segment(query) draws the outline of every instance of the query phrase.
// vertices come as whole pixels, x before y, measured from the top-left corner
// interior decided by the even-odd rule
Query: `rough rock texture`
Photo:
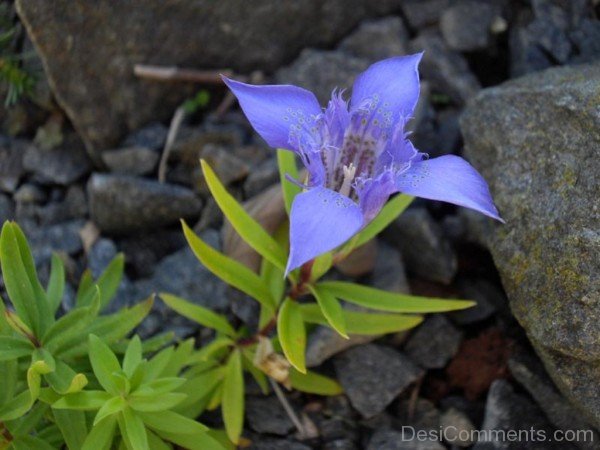
[[[501,275],[513,312],[527,333],[553,379],[567,396],[586,413],[596,426],[600,425],[600,272],[599,195],[600,159],[600,64],[552,69],[526,77],[483,92],[469,106],[462,121],[467,154],[488,181],[506,225],[495,225],[487,236],[488,244]]]
[[[131,1],[127,2],[70,0],[46,1],[17,1],[17,10],[43,62],[51,86],[58,100],[94,154],[105,147],[115,145],[122,134],[156,118],[165,118],[191,89],[174,89],[171,85],[138,80],[132,72],[136,63],[216,68],[227,67],[244,72],[256,69],[271,70],[293,58],[304,46],[333,44],[366,17],[383,15],[399,8],[399,0],[385,0],[374,2],[367,0],[305,0],[290,2],[228,0],[216,2],[212,0]]]
[[[194,218],[199,216],[202,204],[192,191],[179,186],[164,184],[155,181],[123,175],[116,175],[94,174],[88,183],[88,193],[90,201],[90,214],[92,219],[101,230],[110,233],[126,233],[136,230],[153,228],[158,226],[176,223],[180,218]]]

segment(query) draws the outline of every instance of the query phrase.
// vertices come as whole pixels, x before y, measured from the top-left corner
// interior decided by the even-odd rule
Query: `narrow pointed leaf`
[[[88,381],[86,376],[82,373],[77,373],[70,367],[61,360],[55,360],[55,370],[44,377],[48,383],[58,394],[63,395],[79,392],[87,385]]]
[[[118,420],[122,435],[132,449],[136,450],[149,449],[145,426],[142,418],[129,408],[125,408],[120,416]]]
[[[235,350],[231,355],[228,361],[223,385],[222,402],[222,413],[226,431],[228,436],[233,443],[238,444],[243,427],[244,413],[244,383],[240,350]]]
[[[33,352],[34,348],[33,344],[28,340],[20,336],[0,336],[0,361],[6,361],[19,358],[24,356],[29,355]]]
[[[343,337],[348,338],[346,327],[346,323],[343,310],[339,301],[332,295],[328,291],[320,289],[319,286],[308,286],[311,292],[315,298],[324,315],[329,325]]]
[[[88,434],[86,421],[84,412],[68,410],[54,409],[52,412],[56,423],[62,434],[69,450],[81,450]]]
[[[209,165],[203,160],[201,160],[202,169],[208,186],[215,200],[225,216],[239,235],[243,238],[246,243],[262,256],[270,261],[281,269],[285,268],[287,257],[285,252],[273,238],[266,232],[264,228],[249,215],[246,211],[227,191]]]
[[[65,271],[63,261],[57,254],[53,254],[51,260],[50,278],[49,279],[46,294],[48,300],[49,308],[51,315],[54,316],[61,303],[65,287]]]
[[[76,393],[67,395],[61,398],[52,404],[52,408],[61,409],[84,410],[96,410],[101,408],[104,404],[106,402],[112,398],[110,393],[103,391],[89,391],[87,390]]]
[[[106,417],[116,414],[120,412],[127,407],[127,401],[122,397],[116,396],[105,402],[99,410],[94,418],[93,426],[95,426]]]
[[[136,334],[130,341],[124,356],[123,361],[123,369],[125,373],[128,377],[132,376],[135,370],[142,361],[142,346],[140,338]]]
[[[141,412],[139,415],[148,427],[160,433],[166,432],[174,434],[190,434],[205,433],[208,429],[206,426],[194,420],[185,417],[177,413],[170,411],[163,411],[161,412]]]
[[[159,412],[169,410],[182,402],[187,396],[182,393],[168,393],[156,395],[156,394],[145,395],[134,393],[129,396],[128,401],[133,410],[143,412]]]
[[[166,293],[161,293],[160,298],[172,309],[181,315],[205,327],[214,329],[230,336],[235,336],[236,332],[223,315],[218,314],[207,308],[194,304],[176,296]]]
[[[293,388],[302,392],[327,396],[332,396],[341,394],[343,390],[340,384],[336,381],[330,378],[312,371],[308,371],[304,374],[297,371],[293,367],[290,371],[290,382]]]
[[[40,316],[35,293],[22,257],[13,224],[6,222],[2,228],[0,236],[0,264],[7,293],[18,315],[29,328],[35,333],[39,332],[40,324]]]
[[[305,360],[306,334],[304,322],[299,305],[288,297],[283,303],[279,313],[278,322],[278,336],[283,352],[288,360],[296,369],[302,373],[306,372]]]
[[[117,358],[107,345],[95,335],[89,335],[89,358],[95,375],[98,381],[104,389],[114,395],[120,395],[119,388],[116,384],[113,378],[113,374],[121,371],[121,367]]]
[[[184,233],[189,245],[196,256],[204,266],[217,276],[227,283],[252,297],[258,301],[264,306],[271,309],[274,309],[274,301],[268,288],[258,275],[250,270],[244,265],[232,259],[217,251],[205,243],[189,228],[185,222],[182,222]]]
[[[475,302],[464,300],[451,300],[436,298],[421,297],[389,292],[361,285],[339,281],[326,281],[318,284],[319,289],[326,291],[336,297],[368,308],[392,312],[413,313],[420,313],[443,312],[463,309],[474,306]]]
[[[299,176],[294,153],[290,151],[282,149],[277,149],[277,157],[280,179],[286,210],[289,216],[292,203],[296,195],[301,192],[301,188],[288,180],[288,176],[297,180]]]
[[[124,258],[123,254],[118,254],[109,264],[93,285],[87,287],[78,297],[76,303],[77,307],[84,306],[88,306],[95,294],[93,287],[94,284],[98,286],[101,294],[100,301],[100,310],[105,308],[116,293],[122,278],[124,267]]]
[[[114,439],[117,421],[117,417],[107,417],[93,426],[82,445],[81,450],[105,450],[109,449]]]

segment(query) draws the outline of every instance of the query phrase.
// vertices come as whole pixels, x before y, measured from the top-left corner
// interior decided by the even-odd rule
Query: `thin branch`
[[[223,84],[221,74],[230,78],[234,72],[228,69],[216,70],[205,70],[185,69],[172,66],[159,66],[136,64],[134,67],[134,73],[137,77],[155,81],[166,82],[189,82],[207,84]]]
[[[278,399],[282,405],[286,413],[297,429],[299,434],[300,438],[303,439],[308,435],[302,423],[291,406],[277,382],[275,382],[271,377],[267,377]]]
[[[168,159],[180,127],[186,114],[186,110],[183,106],[179,106],[176,110],[170,124],[169,130],[159,165],[158,176],[159,183],[164,183],[166,178],[166,174]]]

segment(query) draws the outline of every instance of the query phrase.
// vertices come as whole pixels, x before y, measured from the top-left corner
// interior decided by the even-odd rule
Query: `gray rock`
[[[41,188],[37,185],[32,183],[25,183],[20,186],[16,191],[13,196],[13,198],[18,205],[44,202],[47,198],[46,192]]]
[[[42,183],[51,184],[68,185],[81,178],[90,172],[92,167],[88,156],[82,143],[76,135],[70,134],[65,138],[65,142],[58,146],[53,148],[45,148],[35,145],[28,146],[23,159],[23,165],[26,170],[33,173],[36,180]]]
[[[487,180],[506,225],[495,224],[490,228],[486,239],[500,273],[513,312],[542,358],[549,373],[565,395],[588,415],[595,427],[600,425],[600,393],[597,388],[600,381],[600,308],[599,267],[600,238],[597,230],[600,219],[600,209],[596,205],[599,194],[597,180],[600,173],[600,161],[596,156],[600,150],[600,114],[596,100],[600,95],[600,64],[547,70],[485,91],[469,106],[462,120],[466,153]]]
[[[94,244],[91,248],[88,255],[88,262],[87,266],[91,271],[95,278],[99,277],[106,267],[113,259],[117,255],[118,251],[116,245],[112,240],[105,238],[101,238],[94,243]]]
[[[144,147],[139,147],[135,146],[106,151],[102,153],[102,160],[111,172],[134,175],[144,175],[152,173],[156,167],[160,157],[157,151]]]
[[[420,66],[420,72],[425,80],[430,81],[432,90],[447,94],[456,104],[463,104],[480,90],[480,84],[470,70],[466,61],[463,56],[449,49],[441,37],[436,34],[428,33],[419,36],[411,41],[411,49],[415,52],[425,51]]]
[[[487,398],[484,422],[480,431],[482,432],[480,438],[473,448],[475,450],[508,449],[520,450],[525,449],[554,450],[576,448],[567,442],[557,442],[551,440],[554,431],[540,409],[527,398],[515,393],[511,385],[506,380],[496,380],[491,386]],[[502,440],[497,437],[510,430],[517,432],[522,429],[529,434],[517,440]],[[534,440],[543,435],[551,439],[546,441]]]
[[[73,255],[82,251],[83,247],[79,232],[84,227],[84,222],[78,220],[45,227],[25,230],[29,242],[35,259],[38,265],[50,259],[53,252],[63,252],[70,255]]]
[[[398,250],[383,242],[378,242],[376,259],[370,284],[374,287],[382,290],[406,294],[410,293],[410,289],[406,275],[406,272],[402,256]]]
[[[284,439],[274,439],[268,438],[264,439],[260,438],[260,439],[254,441],[248,448],[248,450],[311,450],[311,448],[301,443],[288,440]]]
[[[459,51],[471,51],[482,50],[486,48],[491,44],[492,30],[492,25],[495,19],[501,18],[499,6],[479,1],[471,0],[463,0],[453,5],[443,12],[440,22],[440,29],[446,42],[451,49]]]
[[[261,163],[258,167],[252,170],[244,183],[244,191],[248,199],[257,195],[279,181],[279,173],[277,161],[275,158],[269,158]]]
[[[127,262],[128,266],[135,274],[136,278],[147,278],[152,276],[158,263],[167,256],[181,249],[187,245],[185,238],[180,230],[156,229],[158,230],[145,231],[139,232],[119,239],[118,246],[124,253],[127,257]]]
[[[342,41],[338,48],[343,51],[356,57],[365,59],[372,63],[390,57],[403,55],[408,53],[408,33],[401,19],[397,17],[389,17],[381,19],[362,22],[358,29]]]
[[[448,315],[456,324],[463,325],[467,325],[485,320],[492,316],[495,312],[507,309],[508,303],[506,298],[500,289],[485,279],[470,279],[460,283],[461,293],[461,297],[476,302],[475,306],[464,310],[452,312]]]
[[[441,15],[450,3],[450,0],[404,0],[401,5],[404,14],[410,26],[414,29],[419,29],[429,25],[433,25],[439,21]]]
[[[442,229],[433,219],[425,208],[410,208],[402,213],[388,228],[384,233],[384,237],[391,243],[397,246],[400,250],[407,267],[408,271],[428,280],[447,284],[451,282],[457,272],[457,262],[456,255],[452,247],[443,235]]]
[[[408,396],[404,396],[397,405],[395,417],[396,421],[396,427],[401,429],[402,426],[408,426],[416,430],[438,430],[440,423],[440,412],[431,401],[418,397],[415,402]]]
[[[30,144],[25,141],[17,140],[11,140],[4,137],[0,137],[0,190],[11,193],[16,190],[24,173],[23,162],[23,155]]]
[[[319,429],[321,439],[326,442],[335,442],[346,438],[350,438],[349,440],[354,441],[360,438],[356,428],[357,426],[355,422],[347,417],[335,416],[334,417],[328,418],[320,422]]]
[[[421,440],[417,438],[412,429],[406,429],[405,432],[390,430],[381,430],[376,432],[371,438],[367,447],[367,450],[443,450],[446,448],[437,441],[428,439]]]
[[[350,439],[345,438],[341,439],[337,439],[333,441],[326,442],[323,446],[323,450],[359,450],[359,448],[355,442]]]
[[[253,2],[198,0],[174,3],[165,11],[163,2],[159,0],[115,3],[107,0],[97,2],[61,0],[50,4],[43,0],[17,1],[17,10],[42,61],[57,100],[83,137],[96,160],[101,149],[114,148],[122,135],[151,121],[168,119],[177,105],[197,89],[194,85],[186,84],[175,87],[171,84],[142,81],[134,75],[133,66],[138,63],[201,68],[230,68],[242,73],[258,69],[272,71],[282,64],[293,59],[302,48],[309,46],[331,46],[352,30],[362,19],[384,15],[398,9],[398,0],[385,0],[374,2],[367,0],[308,0],[280,3],[269,0],[258,0]]]
[[[306,363],[307,367],[317,367],[333,356],[355,346],[371,342],[379,336],[355,335],[351,335],[348,340],[340,335],[340,334],[328,327],[322,326],[317,326],[310,334],[308,338],[306,353]]]
[[[192,191],[182,187],[139,178],[122,175],[108,175],[95,173],[88,183],[88,191],[91,218],[102,231],[109,233],[125,233],[137,230],[153,228],[176,223],[181,218],[191,218],[198,217],[202,206],[201,202]]]
[[[88,212],[87,206],[87,202],[84,190],[80,185],[71,185],[62,199],[58,201],[53,201],[35,208],[35,215],[40,225],[51,225],[75,219],[82,219],[86,217]]]
[[[133,132],[127,136],[123,144],[125,147],[132,147],[145,148],[156,151],[162,150],[166,141],[168,133],[168,128],[159,122],[152,122]]]
[[[284,436],[288,434],[294,428],[294,424],[290,420],[278,399],[274,396],[266,397],[257,397],[251,396],[246,399],[246,407],[245,412],[248,425],[255,431],[259,433],[266,433]]]
[[[334,360],[337,376],[353,406],[364,417],[371,417],[381,412],[402,392],[422,375],[422,371],[416,366],[403,354],[389,348],[369,344],[351,349],[337,356]]]
[[[13,220],[15,215],[15,208],[13,203],[9,197],[5,195],[0,193],[0,227],[6,220]]]
[[[581,440],[575,443],[579,448],[591,450],[598,445],[594,443],[600,442],[600,434],[592,428],[558,391],[545,372],[541,363],[536,356],[524,350],[514,351],[508,362],[509,369],[512,375],[531,395],[553,425],[563,430],[588,430],[592,438],[588,440]]]
[[[227,186],[237,181],[243,180],[249,174],[250,166],[246,161],[236,156],[231,149],[221,146],[213,144],[206,144],[202,149],[201,156],[210,166],[215,172],[223,184]],[[203,175],[201,172],[197,160],[193,166],[195,174],[194,184],[197,190],[208,195],[209,190]]]
[[[437,314],[427,318],[423,324],[419,326],[409,339],[404,348],[405,352],[411,359],[422,367],[428,369],[442,369],[456,353],[462,340],[462,332],[455,327],[442,315]]]
[[[334,88],[350,89],[356,76],[370,65],[368,60],[360,58],[351,57],[340,51],[327,51],[312,49],[305,49],[295,61],[290,65],[278,70],[275,75],[277,83],[298,85],[315,93],[322,105],[328,103]]]
[[[570,40],[572,41],[576,51],[576,55],[571,60],[571,62],[578,63],[592,61],[600,57],[600,20],[584,19],[578,27],[570,32],[569,35]]]
[[[440,416],[440,426],[445,430],[444,439],[448,444],[454,445],[460,447],[470,447],[474,442],[471,438],[476,430],[476,428],[467,416],[458,410],[451,407]]]

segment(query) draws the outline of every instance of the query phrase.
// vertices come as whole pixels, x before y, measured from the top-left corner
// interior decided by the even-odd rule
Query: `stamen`
[[[349,197],[350,193],[351,185],[354,179],[356,172],[356,168],[352,162],[348,166],[344,165],[343,168],[343,172],[344,176],[341,188],[340,187],[339,193],[345,196]]]

